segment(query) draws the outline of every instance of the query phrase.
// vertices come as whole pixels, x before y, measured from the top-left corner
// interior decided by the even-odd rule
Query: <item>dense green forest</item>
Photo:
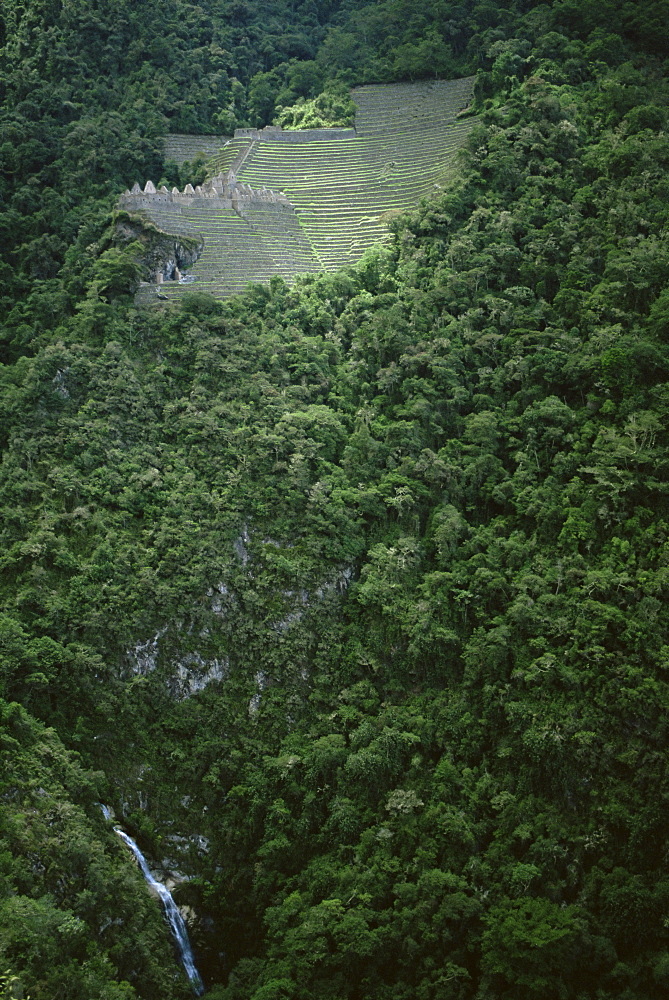
[[[456,0],[203,0],[198,6],[181,0],[0,0],[1,169],[0,542],[0,997],[39,1000],[182,1000],[191,995],[155,900],[99,807],[106,802],[156,866],[179,874],[174,896],[187,913],[198,965],[212,1000],[656,1000],[669,996],[667,689],[669,661],[669,269],[668,2]],[[198,169],[163,162],[162,137],[170,131],[216,134],[281,118],[355,84],[477,74],[475,125],[449,187],[393,222],[393,241],[345,271],[259,285],[226,302],[192,293],[175,306],[137,308],[138,246],[120,243],[114,223],[117,195],[136,180]]]

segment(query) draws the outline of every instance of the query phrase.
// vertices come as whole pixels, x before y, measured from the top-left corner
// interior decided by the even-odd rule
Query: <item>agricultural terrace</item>
[[[229,137],[209,135],[189,135],[170,133],[165,137],[164,154],[165,160],[171,160],[180,165],[187,161],[191,162],[200,155],[208,159],[218,153]]]
[[[285,195],[291,206],[267,203],[245,204],[242,212],[218,206],[214,198],[176,208],[172,218],[166,206],[144,207],[155,223],[166,231],[202,237],[205,251],[188,272],[198,285],[162,284],[161,293],[177,294],[190,286],[223,297],[242,289],[248,281],[266,281],[276,274],[288,279],[300,273],[334,270],[357,261],[368,248],[389,238],[387,222],[439,187],[448,173],[453,156],[471,128],[472,118],[458,117],[471,101],[473,77],[459,80],[363,86],[351,92],[357,108],[355,133],[349,138],[304,140],[285,132],[278,139],[270,132],[232,138],[209,162],[210,175],[234,175],[237,182],[257,190],[265,187]],[[195,137],[192,156],[199,150],[202,137]],[[187,154],[187,136],[180,149]],[[176,149],[171,136],[169,150]]]

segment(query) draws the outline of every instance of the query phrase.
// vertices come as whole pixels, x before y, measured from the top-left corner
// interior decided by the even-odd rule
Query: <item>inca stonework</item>
[[[238,130],[209,161],[212,176],[202,186],[167,189],[147,180],[142,189],[138,183],[121,197],[121,208],[146,216],[164,232],[196,238],[204,249],[187,274],[175,273],[176,281],[162,282],[161,295],[179,294],[185,284],[223,298],[240,290],[250,281],[263,282],[278,274],[288,280],[302,273],[334,270],[358,260],[368,247],[388,239],[388,221],[439,188],[452,166],[452,159],[471,128],[473,118],[462,114],[471,102],[474,79],[360,87],[351,92],[356,106],[356,129],[323,129],[286,133],[275,127]],[[161,277],[157,272],[153,288],[145,286],[139,296],[144,299],[156,293]],[[179,140],[185,149],[189,137]]]
[[[161,206],[169,206],[179,208],[188,208],[204,199],[213,199],[217,206],[239,210],[245,203],[256,202],[291,205],[285,195],[264,188],[255,190],[249,185],[238,182],[232,172],[228,171],[225,176],[219,174],[194,188],[191,184],[187,184],[182,192],[176,186],[169,190],[165,185],[157,189],[152,181],[147,181],[143,190],[138,183],[120,197],[123,208],[129,211],[145,211],[150,214],[158,216],[161,211]]]

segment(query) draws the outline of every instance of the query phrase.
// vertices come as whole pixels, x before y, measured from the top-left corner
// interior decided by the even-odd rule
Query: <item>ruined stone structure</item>
[[[218,293],[240,289],[250,280],[267,280],[275,274],[290,278],[299,273],[309,273],[320,269],[320,264],[299,224],[293,206],[283,193],[239,182],[232,171],[215,175],[197,188],[188,183],[184,189],[159,187],[149,179],[142,190],[138,182],[121,196],[119,207],[126,212],[143,216],[165,233],[197,238],[200,250],[188,263],[197,260]],[[171,252],[151,270],[153,291],[144,284],[138,294],[138,301],[148,301],[161,284],[161,295],[171,287],[193,281],[192,275],[182,273],[177,256]]]
[[[222,298],[244,288],[249,281],[267,282],[273,275],[291,279],[300,274],[334,270],[358,260],[369,247],[389,239],[388,221],[439,189],[451,167],[453,156],[470,130],[473,118],[461,115],[471,101],[474,78],[451,81],[425,81],[415,84],[369,85],[351,92],[356,108],[356,129],[283,130],[272,125],[262,129],[238,129],[209,161],[212,176],[201,186],[158,190],[151,180],[135,185],[121,197],[121,209],[141,215],[165,233],[188,238],[203,249],[186,275],[178,264],[156,268],[154,282],[162,281],[161,298],[177,293],[185,281],[196,281],[196,287]],[[182,136],[179,148],[187,159],[188,137]],[[193,137],[193,149],[196,154],[202,137]],[[150,296],[152,290],[145,286],[139,298]],[[175,136],[170,137],[171,148],[177,148]]]
[[[169,190],[164,186],[157,190],[152,180],[147,180],[143,190],[137,182],[132,189],[125,191],[120,200],[120,206],[127,211],[144,211],[151,215],[160,211],[160,205],[168,205],[177,210],[184,207],[191,207],[194,202],[204,199],[214,199],[218,208],[230,208],[236,211],[251,203],[291,204],[283,193],[277,193],[264,187],[255,190],[249,185],[238,182],[233,172],[229,170],[225,175],[219,174],[194,188],[191,184],[187,184],[182,192],[176,186]]]

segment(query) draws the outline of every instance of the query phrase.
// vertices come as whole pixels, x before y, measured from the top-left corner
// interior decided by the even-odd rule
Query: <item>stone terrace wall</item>
[[[317,141],[327,141],[356,138],[356,130],[352,128],[330,128],[295,130],[284,130],[277,126],[267,126],[262,129],[236,129],[234,135],[234,139],[250,139],[256,141],[263,141],[297,143],[301,143]]]
[[[130,213],[138,213],[149,220],[164,234],[174,234],[175,247],[180,236],[198,242],[197,253],[184,262],[189,268],[189,274],[182,274],[181,264],[174,253],[153,268],[151,282],[141,284],[136,301],[147,304],[157,296],[163,299],[178,291],[181,286],[196,282],[195,288],[223,298],[242,290],[249,281],[269,281],[274,275],[290,280],[300,273],[312,273],[320,269],[321,265],[303,231],[290,201],[282,194],[258,185],[254,187],[237,181],[233,173],[228,171],[195,188],[188,184],[184,190],[162,188],[158,189],[148,180],[142,190],[137,183],[120,198],[120,207]]]

